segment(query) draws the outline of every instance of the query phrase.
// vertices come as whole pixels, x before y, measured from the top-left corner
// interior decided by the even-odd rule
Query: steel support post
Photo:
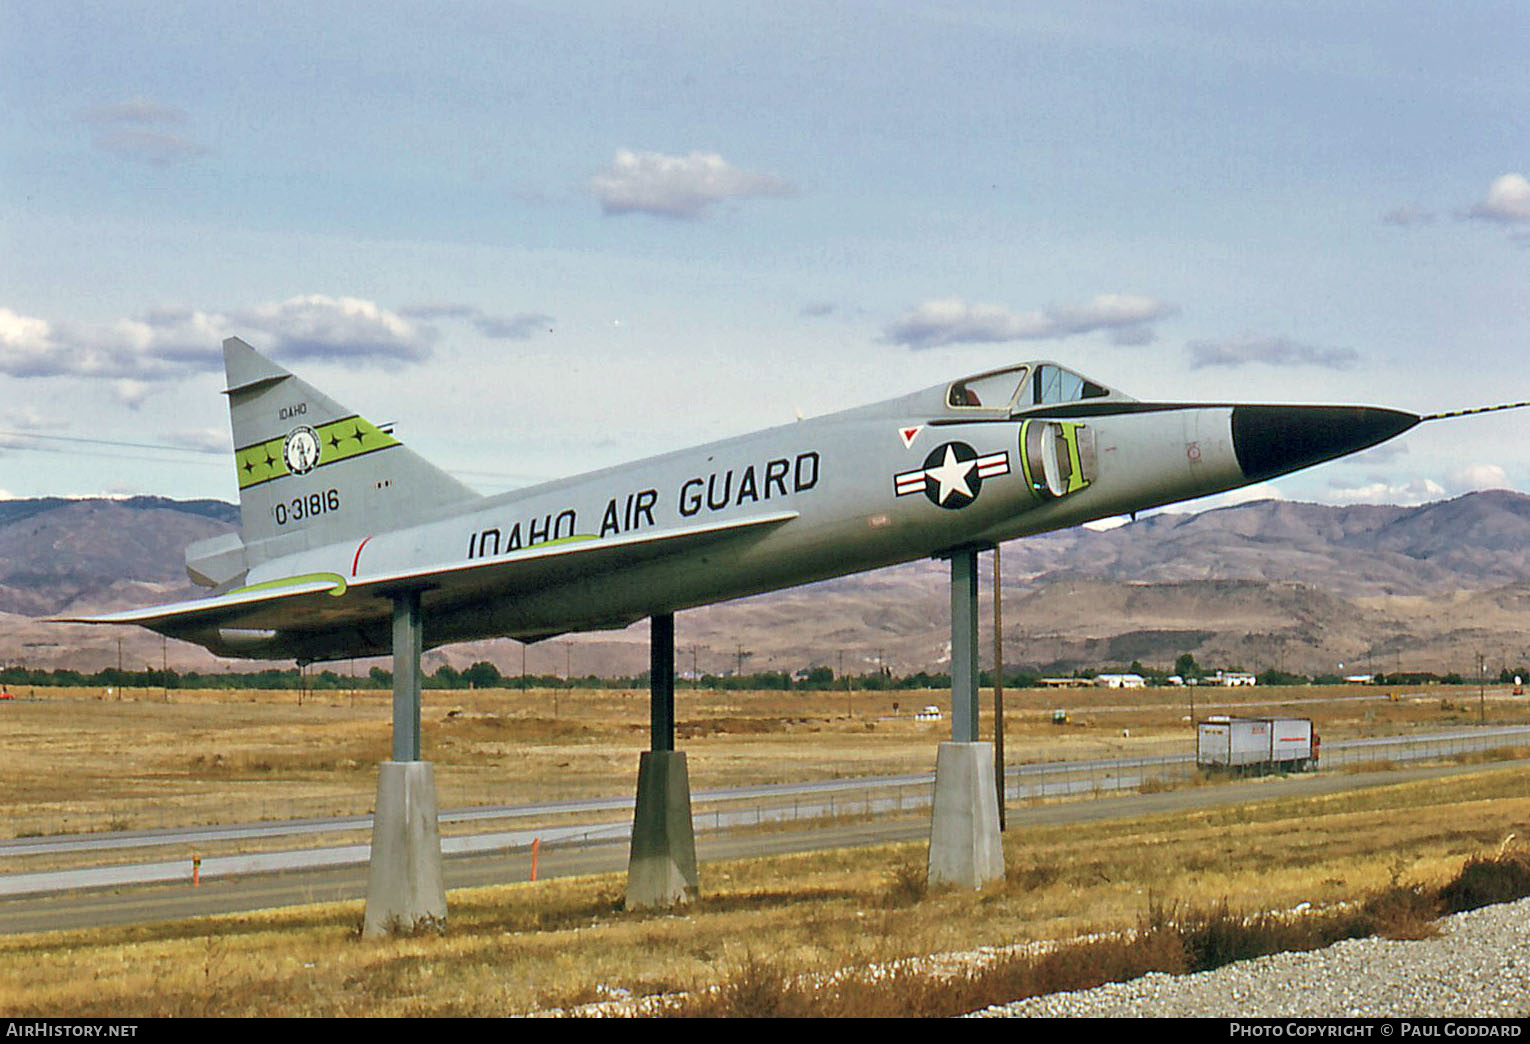
[[[675,627],[673,613],[663,613],[651,617],[650,662],[650,689],[651,751],[673,751],[675,747],[675,700],[674,655]]]
[[[413,591],[395,595],[393,609],[393,760],[380,765],[363,932],[368,937],[445,927],[446,910],[433,765],[420,760],[420,731],[422,620],[420,592]]]
[[[667,907],[694,900],[699,890],[686,755],[674,749],[675,723],[674,690],[674,614],[665,612],[651,618],[650,660],[651,732],[652,749],[641,754],[630,854],[626,904],[629,909]]]
[[[423,638],[420,591],[415,590],[394,597],[392,618],[393,666],[393,720],[392,757],[395,762],[420,761],[421,661]]]
[[[979,696],[978,680],[978,552],[974,550],[956,552],[950,559],[951,579],[951,610],[952,742],[969,743],[978,741]]]
[[[1004,877],[1004,865],[998,822],[998,810],[992,745],[978,742],[978,676],[977,551],[959,551],[951,554],[952,718],[952,742],[941,744],[938,750],[927,881],[932,886],[948,884],[976,888]]]

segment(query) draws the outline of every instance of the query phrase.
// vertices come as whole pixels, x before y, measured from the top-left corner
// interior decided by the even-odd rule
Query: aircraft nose
[[[1270,478],[1368,448],[1405,432],[1420,422],[1419,415],[1385,408],[1352,406],[1303,406],[1249,405],[1233,407],[1231,423],[1234,449],[1241,469],[1250,482]]]

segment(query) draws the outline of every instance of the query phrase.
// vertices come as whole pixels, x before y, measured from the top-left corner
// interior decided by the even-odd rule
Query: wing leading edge
[[[246,587],[215,596],[108,614],[53,619],[60,623],[136,624],[177,638],[220,630],[293,634],[385,625],[392,612],[393,595],[410,590],[421,590],[429,607],[444,608],[495,600],[513,601],[518,594],[541,590],[675,554],[769,530],[798,517],[797,511],[785,511],[729,521],[686,527],[653,534],[548,542],[485,560],[445,564],[351,578],[335,573],[312,573]]]

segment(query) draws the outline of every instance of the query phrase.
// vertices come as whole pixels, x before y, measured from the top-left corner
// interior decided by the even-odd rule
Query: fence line
[[[1005,773],[1005,803],[1068,798],[1096,798],[1189,779],[1196,771],[1194,753],[1186,753],[1080,762],[1035,763],[1008,767]],[[799,794],[788,805],[765,804],[755,799],[717,799],[692,817],[698,829],[862,815],[896,814],[928,807],[933,803],[933,777],[914,783],[868,784],[863,790],[837,791],[816,800]],[[1319,770],[1362,764],[1433,760],[1515,747],[1530,747],[1530,726],[1489,729],[1420,738],[1397,737],[1322,744]]]
[[[934,800],[932,775],[894,781],[867,780],[863,785],[839,781],[816,792],[810,784],[771,799],[755,794],[738,798],[712,797],[695,802],[692,818],[697,830],[777,824],[842,817],[894,816],[928,809]],[[1194,753],[1187,752],[1142,757],[1015,765],[1006,769],[1005,804],[1045,800],[1098,798],[1189,779],[1196,771]],[[1382,764],[1446,758],[1530,745],[1530,726],[1485,728],[1420,738],[1398,737],[1323,743],[1319,771],[1370,763]],[[261,817],[270,822],[335,815],[335,795],[303,800],[274,800]],[[185,827],[186,809],[172,806],[158,810],[163,822],[150,822],[137,807],[122,817],[130,822],[93,833]],[[67,815],[50,822],[47,816],[27,816],[19,836],[64,835],[81,830]],[[611,840],[611,823],[594,824],[581,835],[570,830],[566,836]],[[373,795],[370,784],[358,797],[363,816]],[[498,807],[483,801],[484,820],[496,818]],[[518,818],[518,810],[505,808],[502,819]]]

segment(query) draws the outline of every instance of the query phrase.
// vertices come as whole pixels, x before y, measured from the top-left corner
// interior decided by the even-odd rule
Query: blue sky
[[[1530,397],[1523,359],[1530,342],[1530,14],[1523,4],[699,3],[156,3],[2,0],[0,37],[0,496],[148,493],[236,498],[218,350],[222,336],[241,336],[487,493],[903,393],[1023,358],[1051,357],[1141,399],[1371,403],[1429,412]],[[1393,445],[1258,490],[1326,502],[1414,503],[1487,487],[1530,489],[1530,418],[1506,414],[1426,426]]]

